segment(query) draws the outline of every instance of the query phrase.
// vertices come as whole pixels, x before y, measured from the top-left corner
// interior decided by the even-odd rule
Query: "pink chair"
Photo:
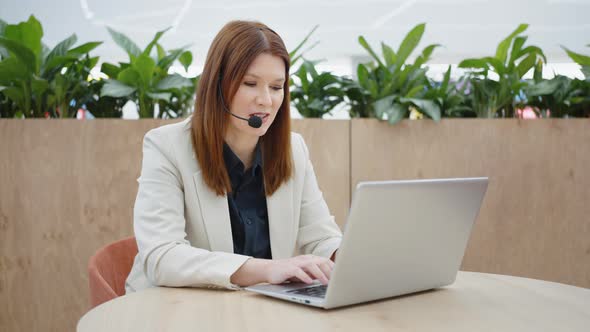
[[[116,298],[125,294],[125,281],[130,272],[135,257],[138,251],[135,237],[129,237],[109,244],[100,249],[90,258],[88,266],[90,297],[91,309],[103,303]]]

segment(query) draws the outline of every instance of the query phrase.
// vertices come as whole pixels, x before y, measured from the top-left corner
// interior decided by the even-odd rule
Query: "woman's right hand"
[[[295,257],[283,259],[272,260],[268,268],[266,282],[273,284],[279,284],[289,280],[290,281],[298,281],[310,284],[315,279],[319,280],[324,285],[328,284],[334,264],[330,259],[318,256],[310,255],[301,255]]]
[[[322,284],[327,284],[330,278],[332,270],[334,266],[334,262],[327,258],[311,255],[301,255],[295,257],[283,259],[269,260],[252,258],[248,260],[232,275],[230,279],[232,283],[243,287],[265,282],[272,284],[279,284],[288,281],[298,281],[310,284],[315,279],[319,280]]]

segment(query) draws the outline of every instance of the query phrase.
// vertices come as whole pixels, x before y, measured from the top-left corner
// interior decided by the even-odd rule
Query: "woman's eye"
[[[244,82],[245,85],[251,87],[257,86],[256,85],[256,83],[252,82]],[[274,86],[270,88],[274,89],[272,90],[278,91],[283,89],[283,87],[281,86]]]

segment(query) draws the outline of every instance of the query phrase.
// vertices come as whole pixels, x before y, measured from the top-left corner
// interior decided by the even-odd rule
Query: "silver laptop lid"
[[[460,266],[473,224],[478,214],[488,183],[488,178],[466,178],[462,179],[448,179],[360,182],[354,193],[341,247],[338,251],[337,260],[326,296],[324,307],[328,308],[385,298],[448,285],[454,281]]]

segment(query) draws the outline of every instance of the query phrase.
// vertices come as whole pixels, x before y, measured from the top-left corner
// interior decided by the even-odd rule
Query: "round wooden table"
[[[470,331],[535,331],[590,331],[590,289],[531,279],[499,275],[468,272],[459,272],[456,282],[452,285],[435,290],[331,310],[309,307],[243,291],[178,288],[155,288],[120,297],[94,308],[81,318],[77,327],[77,332],[110,331],[286,331]]]

